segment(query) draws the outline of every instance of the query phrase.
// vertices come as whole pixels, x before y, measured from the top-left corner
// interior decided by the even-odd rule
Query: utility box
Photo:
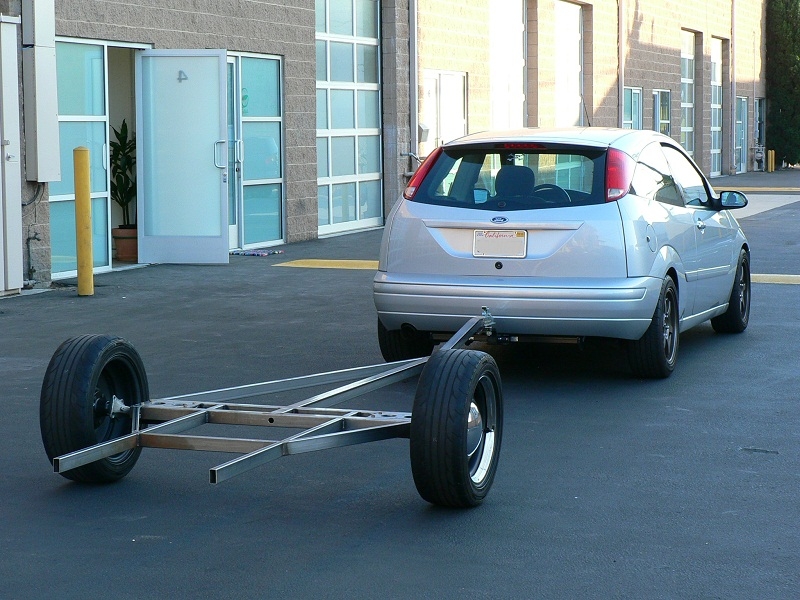
[[[25,144],[26,150],[25,171],[27,180],[40,182],[61,181],[59,132],[57,95],[54,91],[54,84],[57,80],[55,44],[55,15],[54,0],[30,0],[23,3],[22,17],[23,105],[25,120]]]
[[[19,292],[23,285],[22,227],[20,143],[19,125],[18,66],[17,41],[19,18],[0,15],[0,296]]]

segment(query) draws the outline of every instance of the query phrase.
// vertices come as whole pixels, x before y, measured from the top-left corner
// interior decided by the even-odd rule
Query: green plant
[[[121,207],[123,216],[123,226],[136,226],[136,214],[131,209],[131,202],[135,200],[137,196],[136,179],[136,145],[135,134],[129,131],[126,121],[124,119],[119,129],[111,128],[116,139],[110,142],[111,194],[111,199]],[[133,219],[130,218],[133,212]]]

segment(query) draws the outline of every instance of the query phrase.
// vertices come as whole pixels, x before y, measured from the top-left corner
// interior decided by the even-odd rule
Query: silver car
[[[672,138],[650,131],[595,128],[551,129],[531,129],[470,135],[436,149],[419,168],[387,219],[374,286],[379,342],[385,360],[392,361],[430,354],[434,347],[487,307],[496,322],[488,342],[565,341],[595,337],[625,339],[632,371],[640,377],[667,377],[675,369],[680,332],[709,320],[717,332],[743,332],[748,324],[750,305],[750,251],[746,237],[728,209],[745,207],[748,199],[740,192],[727,191],[717,195],[690,157]]]

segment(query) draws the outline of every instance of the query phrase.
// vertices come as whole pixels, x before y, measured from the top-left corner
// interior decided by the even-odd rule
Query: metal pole
[[[78,286],[78,296],[89,296],[94,294],[93,275],[92,230],[91,211],[90,160],[88,147],[78,147],[73,150],[74,166],[76,226],[76,239]]]

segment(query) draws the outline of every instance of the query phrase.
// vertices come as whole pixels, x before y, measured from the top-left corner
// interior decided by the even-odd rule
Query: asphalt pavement
[[[63,339],[86,333],[108,333],[128,338],[143,358],[153,399],[381,362],[371,288],[381,229],[278,247],[283,253],[266,256],[233,256],[225,266],[156,265],[96,275],[94,296],[78,297],[74,280],[0,301],[0,457],[0,598],[477,598],[792,598],[800,587],[800,451],[798,393],[800,386],[800,247],[800,169],[714,179],[715,189],[744,189],[750,198],[750,211],[738,215],[752,246],[752,271],[766,279],[754,285],[750,328],[740,336],[716,335],[707,324],[683,334],[677,371],[666,381],[641,382],[630,375],[622,353],[610,343],[589,344],[587,348],[515,347],[492,348],[503,377],[506,412],[502,456],[494,487],[482,507],[465,511],[440,510],[422,502],[413,486],[406,440],[395,440],[286,458],[218,485],[208,484],[208,471],[229,455],[146,449],[132,472],[116,485],[77,485],[53,473],[40,441],[38,404],[41,382],[50,357]],[[409,410],[415,384],[409,381],[346,406]]]

